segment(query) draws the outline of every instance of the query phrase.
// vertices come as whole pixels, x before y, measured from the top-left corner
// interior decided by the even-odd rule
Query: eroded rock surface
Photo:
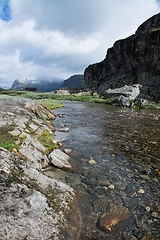
[[[54,138],[54,126],[48,119],[54,119],[56,115],[44,106],[40,105],[33,101],[17,100],[11,100],[0,100],[1,109],[0,114],[0,130],[5,140],[10,139],[17,144],[15,149],[11,152],[0,146],[0,232],[0,239],[68,239],[72,240],[77,239],[77,234],[79,227],[79,214],[77,213],[76,200],[76,193],[72,188],[65,184],[48,176],[47,171],[48,166],[53,168],[54,166],[49,165],[49,160],[47,156],[48,149],[43,144],[39,142],[39,137],[48,134]],[[44,120],[38,119],[34,115],[40,116],[40,112],[43,113]]]

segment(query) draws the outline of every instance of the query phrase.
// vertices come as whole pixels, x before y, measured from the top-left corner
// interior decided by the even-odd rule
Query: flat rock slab
[[[54,164],[56,167],[64,169],[72,169],[72,167],[69,162],[70,158],[69,156],[60,150],[58,149],[54,149],[48,156],[48,158],[52,164]]]

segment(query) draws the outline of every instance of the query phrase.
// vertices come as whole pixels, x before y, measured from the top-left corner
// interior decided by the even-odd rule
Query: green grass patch
[[[14,148],[19,149],[20,147],[20,146],[15,144],[15,141],[19,139],[18,138],[13,136],[12,135],[8,133],[8,131],[12,131],[13,129],[13,127],[0,127],[0,147],[2,147],[8,149],[10,151],[12,151]]]
[[[35,100],[39,103],[41,103],[46,106],[50,109],[60,108],[64,106],[64,104],[56,100],[50,99],[43,99],[41,100]]]
[[[54,149],[60,148],[59,147],[57,144],[53,143],[53,135],[48,133],[50,132],[46,130],[38,139],[41,144],[48,149],[48,152],[45,154],[47,154],[53,150]]]

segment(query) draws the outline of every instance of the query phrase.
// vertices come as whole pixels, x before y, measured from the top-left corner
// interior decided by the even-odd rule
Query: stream
[[[160,159],[160,111],[156,110],[127,108],[123,108],[108,105],[69,101],[62,101],[66,106],[62,108],[53,110],[57,114],[57,118],[53,122],[56,129],[55,135],[55,139],[63,141],[64,145],[61,149],[68,149],[72,150],[70,162],[74,169],[70,172],[60,170],[56,168],[48,172],[49,175],[73,187],[77,192],[77,196],[78,207],[80,214],[80,229],[76,240],[98,239],[96,240],[110,239],[135,240],[160,239]],[[63,128],[69,128],[69,132],[59,132]]]

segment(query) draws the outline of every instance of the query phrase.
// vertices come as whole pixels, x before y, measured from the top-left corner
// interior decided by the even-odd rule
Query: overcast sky
[[[160,0],[0,0],[0,87],[6,88],[10,88],[14,80],[23,78],[34,79],[41,76],[58,77],[66,79],[72,75],[80,73],[83,74],[86,67],[90,64],[98,62],[103,60],[106,54],[107,49],[113,45],[116,40],[121,39],[133,34],[140,24],[155,14],[160,13]]]

